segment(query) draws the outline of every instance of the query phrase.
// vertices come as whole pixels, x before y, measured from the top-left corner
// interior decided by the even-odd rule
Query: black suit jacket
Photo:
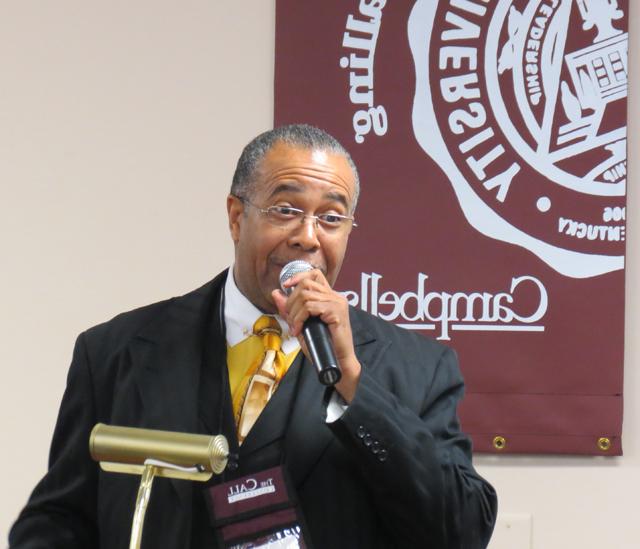
[[[35,489],[9,536],[11,548],[128,548],[131,521],[139,477],[102,472],[88,454],[89,433],[96,422],[157,429],[226,435],[238,457],[235,470],[228,470],[214,482],[232,479],[285,462],[294,483],[315,549],[396,547],[463,548],[486,547],[495,520],[496,498],[493,489],[472,469],[470,441],[460,431],[455,408],[464,391],[454,352],[435,342],[398,328],[358,310],[350,310],[355,349],[363,368],[356,396],[342,417],[331,425],[325,422],[329,391],[319,384],[314,368],[300,354],[242,446],[237,448],[228,387],[222,299],[226,271],[204,286],[184,296],[125,313],[78,336],[52,444],[49,471]],[[143,548],[217,547],[204,502],[203,485],[186,481],[159,479],[155,481],[144,527]]]

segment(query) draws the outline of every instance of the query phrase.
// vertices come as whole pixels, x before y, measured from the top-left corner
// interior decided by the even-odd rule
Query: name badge
[[[284,470],[279,466],[208,488],[207,495],[211,521],[221,546],[227,549],[247,549],[251,548],[280,549],[311,549],[305,530],[303,515],[290,483],[287,482]]]

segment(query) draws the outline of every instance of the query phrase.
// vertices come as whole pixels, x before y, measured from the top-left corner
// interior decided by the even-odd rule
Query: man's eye
[[[298,210],[294,208],[286,206],[272,206],[271,211],[276,215],[284,217],[294,217],[298,214]]]
[[[339,225],[343,222],[343,217],[337,214],[320,214],[319,219],[324,223],[330,225]]]

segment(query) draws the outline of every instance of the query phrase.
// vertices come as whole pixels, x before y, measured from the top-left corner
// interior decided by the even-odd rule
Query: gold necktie
[[[274,317],[263,315],[255,323],[253,327],[253,333],[262,339],[264,353],[249,369],[247,373],[250,378],[247,388],[234,396],[234,409],[238,410],[236,421],[239,443],[243,442],[274,392],[287,369],[284,355],[281,349],[282,341],[280,325]]]

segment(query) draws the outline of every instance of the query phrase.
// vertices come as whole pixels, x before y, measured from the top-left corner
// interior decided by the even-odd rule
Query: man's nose
[[[293,228],[290,239],[291,245],[299,246],[306,250],[312,250],[318,248],[320,245],[318,237],[318,219],[311,216],[306,216]]]

